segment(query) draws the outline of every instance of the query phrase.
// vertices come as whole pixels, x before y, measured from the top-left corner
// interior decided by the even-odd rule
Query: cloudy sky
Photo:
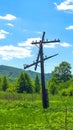
[[[44,30],[46,32],[45,36],[45,40],[47,39],[49,40],[60,39],[61,42],[59,43],[48,43],[45,45],[43,45],[44,49],[44,56],[50,56],[55,54],[58,53],[59,55],[50,59],[46,61],[45,62],[45,71],[46,73],[51,72],[54,68],[54,67],[59,65],[62,61],[66,61],[70,63],[72,67],[72,73],[73,71],[73,0],[36,0],[38,1],[30,0],[4,0],[0,1],[0,65],[4,65],[16,67],[21,68],[23,68],[23,64],[30,64],[34,62],[32,61],[35,61],[37,57],[38,51],[39,50],[37,46],[31,45],[31,42],[34,41],[41,41],[39,40],[43,37],[42,36]],[[37,71],[41,72],[40,71],[40,68],[38,65]],[[34,66],[28,69],[33,70],[34,70]]]

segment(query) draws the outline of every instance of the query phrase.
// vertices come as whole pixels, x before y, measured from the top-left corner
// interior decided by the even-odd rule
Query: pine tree
[[[28,93],[32,93],[33,91],[33,89],[32,85],[33,87],[32,82],[30,77],[31,76],[27,73],[24,74],[25,80],[25,91]]]
[[[20,93],[26,92],[27,93],[32,93],[33,89],[32,88],[32,82],[29,75],[26,73],[21,72],[21,73],[17,81],[17,92]]]
[[[38,75],[37,74],[34,80],[35,90],[35,92],[39,93],[40,91],[40,85],[41,87],[40,82]]]
[[[18,79],[17,82],[17,92],[19,93],[23,93],[25,86],[25,81],[23,72],[20,73],[22,74],[20,74]]]
[[[8,89],[8,84],[6,76],[4,76],[3,79],[2,86],[2,90],[5,91],[6,91],[7,87]]]

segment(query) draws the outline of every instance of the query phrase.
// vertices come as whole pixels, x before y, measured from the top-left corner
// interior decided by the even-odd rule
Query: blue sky
[[[44,48],[44,56],[50,56],[55,54],[58,53],[59,55],[50,59],[46,61],[45,62],[45,72],[47,73],[52,72],[52,71],[56,65],[57,67],[62,61],[66,61],[70,63],[72,68],[72,74],[73,72],[73,0],[36,0],[38,1],[30,0],[4,0],[0,2],[0,65],[4,65],[16,67],[21,68],[23,68],[23,64],[30,64],[34,61],[36,60],[38,52],[38,47],[31,45],[31,42],[37,40],[38,42],[41,38],[44,30],[46,32],[45,37],[45,39],[52,40],[56,39],[60,39],[61,42],[59,43],[50,43],[43,46]],[[37,71],[41,72],[40,71],[40,68],[38,65]],[[33,70],[34,70],[34,66],[28,69]]]

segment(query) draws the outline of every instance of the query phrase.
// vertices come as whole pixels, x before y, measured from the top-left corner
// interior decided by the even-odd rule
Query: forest
[[[63,61],[65,62],[60,63],[58,67],[57,65],[52,72],[50,80],[49,78],[47,82],[46,80],[46,85],[49,93],[51,93],[53,95],[59,94],[59,93],[63,95],[64,96],[68,96],[66,95],[73,96],[73,86],[72,88],[73,82],[73,76],[71,70],[71,65],[67,62]],[[14,79],[16,80],[10,79],[5,75],[1,76],[0,79],[0,91],[9,92],[24,93],[41,93],[42,86],[41,85],[41,80],[38,75],[38,72],[35,76],[33,80],[30,75],[26,72],[21,72],[17,78]]]

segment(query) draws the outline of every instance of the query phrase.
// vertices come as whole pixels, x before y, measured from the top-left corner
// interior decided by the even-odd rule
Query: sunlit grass
[[[66,126],[68,130],[72,130],[73,126],[73,97],[65,97],[55,96],[49,95],[49,103],[50,105],[48,109],[43,109],[42,107],[41,94],[14,94],[14,93],[9,95],[9,93],[0,93],[2,94],[2,98],[0,94],[0,130],[66,130]]]

